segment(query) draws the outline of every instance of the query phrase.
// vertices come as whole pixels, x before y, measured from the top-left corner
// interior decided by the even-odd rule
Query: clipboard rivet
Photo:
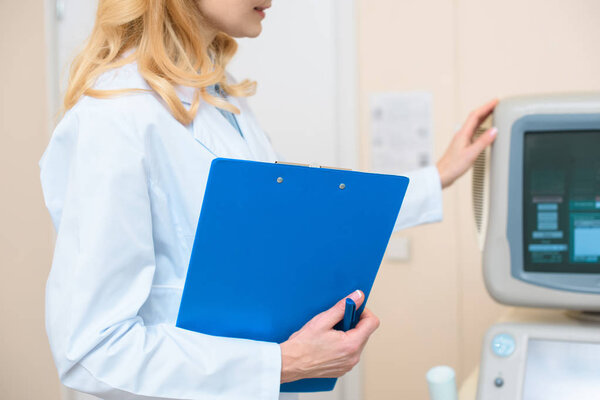
[[[343,190],[347,187],[346,186],[344,183],[341,183],[339,186],[340,189]]]
[[[277,183],[282,183],[283,182],[283,178],[282,177],[278,177],[277,179]]]

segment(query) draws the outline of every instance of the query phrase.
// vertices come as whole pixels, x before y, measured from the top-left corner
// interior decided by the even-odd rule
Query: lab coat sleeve
[[[434,165],[425,168],[413,171],[404,175],[410,179],[409,185],[400,211],[393,231],[396,231],[423,224],[441,221],[443,216],[442,192],[441,183],[437,169]]]
[[[166,324],[147,326],[137,312],[147,299],[152,286],[155,269],[148,168],[143,136],[128,115],[116,116],[90,110],[80,110],[65,129],[78,129],[78,138],[72,159],[51,274],[47,286],[46,325],[53,354],[63,384],[77,390],[94,394],[104,399],[154,398],[212,400],[278,400],[281,362],[279,344],[209,336],[185,330]],[[51,150],[43,157],[42,164],[51,163],[62,155]]]

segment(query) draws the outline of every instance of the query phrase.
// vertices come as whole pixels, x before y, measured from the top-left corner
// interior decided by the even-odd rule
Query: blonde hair
[[[64,100],[65,111],[72,108],[83,95],[99,98],[105,98],[141,89],[99,90],[93,88],[96,79],[106,71],[137,61],[139,72],[153,90],[163,99],[173,116],[184,125],[191,123],[198,109],[201,98],[212,105],[239,114],[238,109],[223,99],[210,95],[206,88],[218,83],[229,96],[244,97],[255,93],[256,83],[246,80],[236,84],[228,84],[225,69],[237,49],[236,41],[224,33],[218,33],[211,43],[207,43],[204,34],[207,28],[198,6],[198,0],[100,0],[95,23],[92,33],[84,48],[71,65],[69,81]],[[184,107],[175,90],[177,85],[197,88],[196,94],[189,110]]]

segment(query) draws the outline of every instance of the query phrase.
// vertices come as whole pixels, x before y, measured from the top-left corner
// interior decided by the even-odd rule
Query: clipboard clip
[[[353,170],[348,168],[334,167],[326,166],[322,166],[315,164],[309,164],[297,163],[289,162],[275,161],[275,164],[289,165],[296,166],[300,166],[314,168],[318,168],[329,169],[338,170],[351,171]]]

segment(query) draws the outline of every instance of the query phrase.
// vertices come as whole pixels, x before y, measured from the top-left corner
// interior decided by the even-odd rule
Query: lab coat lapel
[[[191,128],[194,139],[217,157],[244,159],[268,162],[273,162],[278,159],[268,138],[260,127],[248,106],[246,100],[231,97],[227,100],[242,112],[236,116],[239,125],[244,137],[225,119],[215,107],[202,101]],[[181,101],[189,107],[193,100],[195,88],[187,87],[177,87],[176,89]]]
[[[225,119],[215,107],[201,100],[197,113],[191,125],[191,132],[195,140],[198,142],[216,157],[243,159],[252,159],[252,155],[244,139],[239,134],[235,128]],[[187,108],[191,106],[196,88],[179,86],[175,88],[178,96]]]
[[[243,137],[237,131],[219,112],[215,107],[206,103],[202,103],[193,122],[193,137],[217,157],[244,159],[251,160],[253,158],[249,148]]]
[[[245,136],[247,144],[253,156],[255,161],[272,162],[277,160],[276,154],[268,137],[260,127],[248,105],[246,99],[240,98],[230,98],[231,103],[240,109],[241,113],[237,116],[240,127]]]

